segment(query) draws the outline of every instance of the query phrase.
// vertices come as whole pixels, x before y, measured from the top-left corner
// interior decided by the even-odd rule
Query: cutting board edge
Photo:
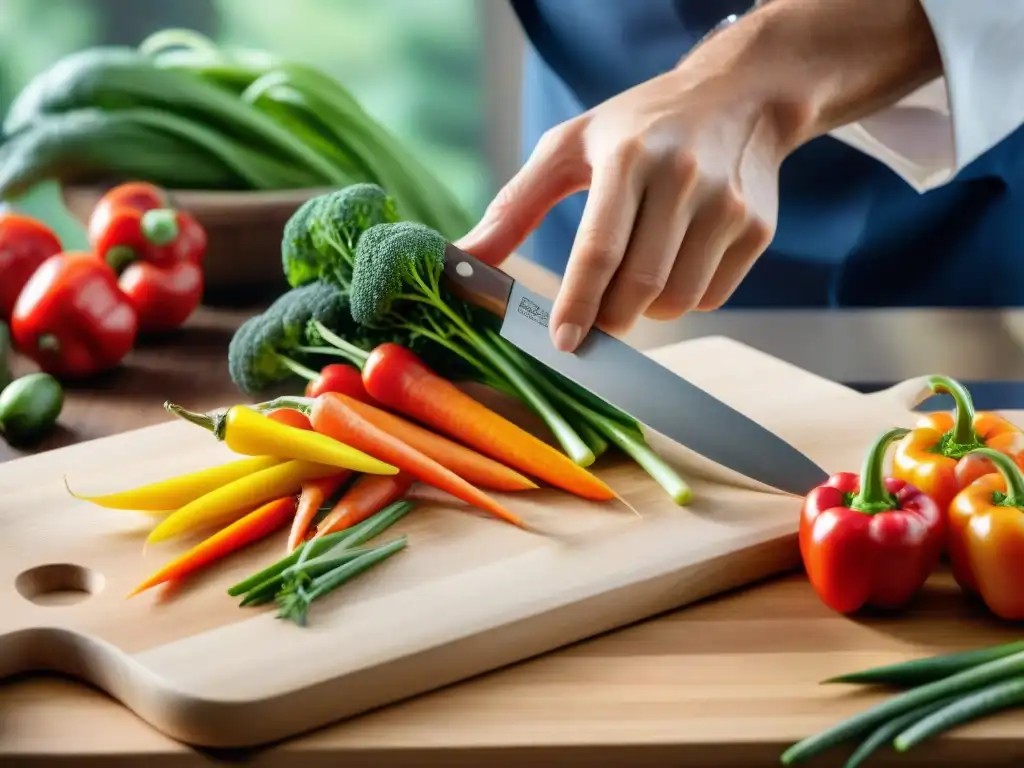
[[[42,627],[22,630],[2,637],[3,655],[9,665],[19,654],[31,660],[11,671],[21,676],[53,671],[102,690],[162,734],[192,747],[230,749],[264,746],[520,663],[775,576],[800,567],[795,532],[789,531],[721,556],[587,598],[579,602],[499,625],[457,640],[309,686],[300,686],[270,698],[246,701],[221,701],[194,696],[169,684],[135,658],[103,640],[62,627]],[[361,679],[388,679],[387,686],[374,681],[372,694]],[[415,687],[406,684],[411,675],[421,680]],[[734,560],[743,565],[723,566],[724,561]]]

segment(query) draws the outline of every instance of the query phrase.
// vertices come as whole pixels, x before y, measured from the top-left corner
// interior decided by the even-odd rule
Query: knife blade
[[[807,456],[774,433],[626,343],[598,329],[592,329],[574,353],[563,353],[554,347],[547,327],[552,302],[523,286],[501,270],[484,263],[449,243],[446,248],[444,272],[447,284],[454,294],[502,318],[500,335],[514,346],[652,429],[712,461],[780,490],[802,496],[826,479],[828,474]]]

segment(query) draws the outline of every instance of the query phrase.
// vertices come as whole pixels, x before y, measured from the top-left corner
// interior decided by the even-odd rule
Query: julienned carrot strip
[[[129,593],[129,598],[164,582],[185,577],[214,561],[270,534],[282,527],[294,516],[296,508],[295,496],[287,496],[266,503],[201,542],[182,555],[163,566]]]
[[[581,497],[601,501],[617,499],[616,494],[607,484],[552,446],[491,410],[430,369],[412,352],[397,344],[387,343],[377,346],[369,356],[363,368],[363,379],[369,394],[386,407],[442,432],[510,467]]]
[[[403,497],[415,481],[414,477],[401,471],[398,475],[364,475],[358,478],[318,526],[315,533],[316,539],[354,526],[366,520]]]
[[[309,413],[310,421],[316,431],[399,468],[416,479],[446,492],[467,503],[522,528],[522,520],[490,496],[434,460],[368,421],[336,397],[326,394],[316,399]]]
[[[294,551],[306,539],[306,535],[317,513],[326,499],[332,496],[351,475],[351,471],[340,474],[303,482],[296,512],[294,517],[287,544],[288,552]]]
[[[397,438],[441,464],[471,484],[493,490],[509,492],[536,489],[536,483],[518,472],[485,455],[401,417],[340,393],[330,393],[321,396],[336,398],[372,424]]]

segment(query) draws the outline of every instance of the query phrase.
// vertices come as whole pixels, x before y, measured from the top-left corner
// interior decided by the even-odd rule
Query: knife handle
[[[450,288],[456,296],[501,318],[505,316],[514,280],[501,270],[485,263],[448,242],[445,251],[445,260],[444,273]]]

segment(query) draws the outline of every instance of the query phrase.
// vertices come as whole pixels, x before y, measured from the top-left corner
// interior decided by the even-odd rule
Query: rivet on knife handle
[[[500,270],[483,262],[449,243],[445,251],[445,275],[450,288],[456,296],[499,317],[505,317],[509,296],[514,282],[512,278]]]

